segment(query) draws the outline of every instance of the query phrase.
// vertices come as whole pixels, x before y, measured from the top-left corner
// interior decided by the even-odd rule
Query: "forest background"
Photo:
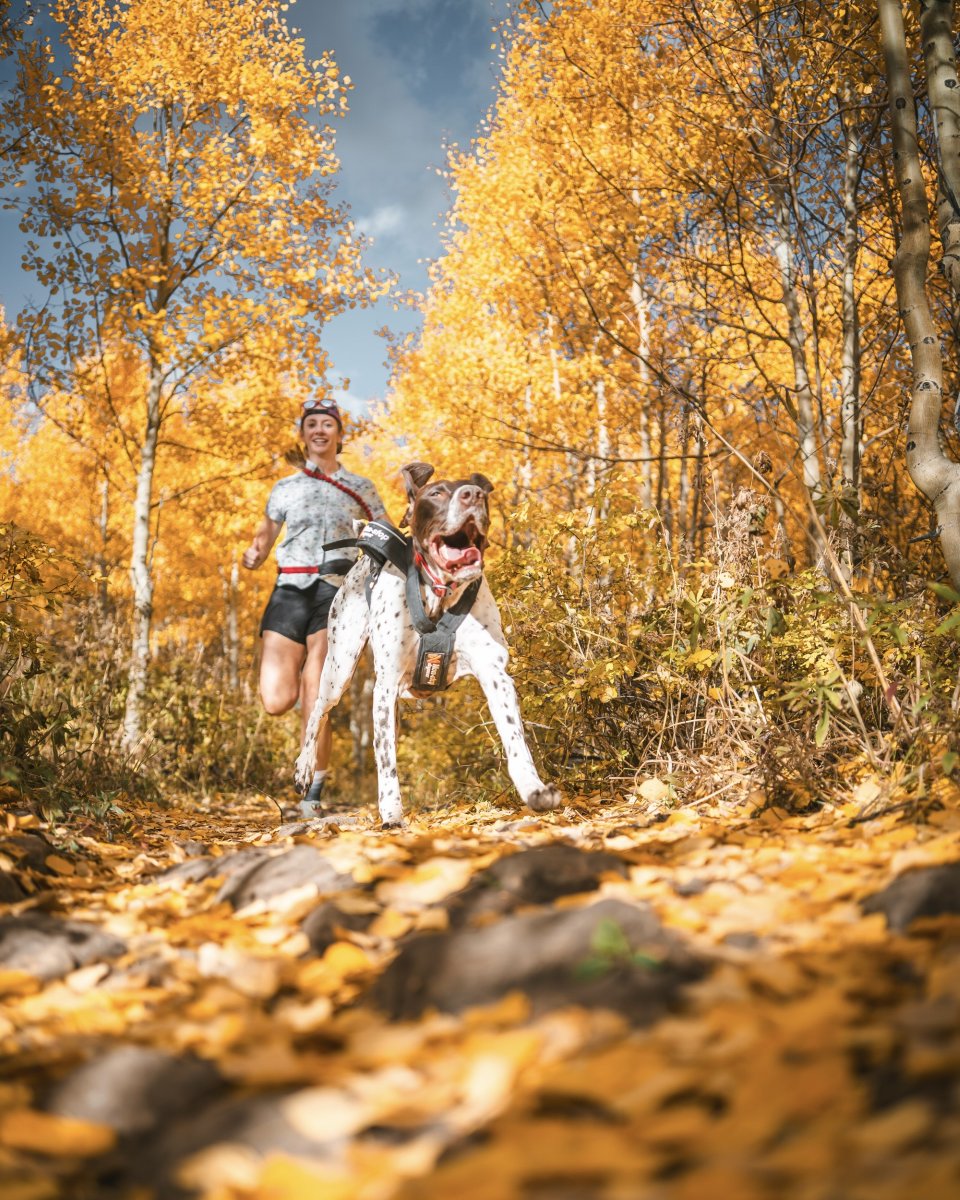
[[[955,142],[960,124],[950,3],[903,14],[899,3],[692,3],[670,14],[641,0],[521,2],[497,33],[505,49],[497,100],[470,149],[452,152],[447,169],[455,200],[426,296],[408,297],[363,265],[361,239],[337,199],[333,124],[346,113],[349,87],[331,55],[309,63],[281,5],[217,0],[56,0],[65,45],[55,53],[3,6],[5,96],[0,184],[21,215],[26,269],[49,294],[4,328],[0,494],[0,768],[8,793],[44,810],[120,821],[129,795],[287,790],[295,727],[263,718],[255,693],[255,627],[271,580],[238,571],[238,556],[290,443],[297,400],[330,386],[322,327],[336,313],[390,292],[422,315],[417,334],[393,339],[388,402],[350,430],[344,464],[373,478],[399,516],[398,466],[421,458],[445,474],[479,469],[495,482],[494,579],[535,754],[571,796],[624,795],[663,805],[754,782],[770,801],[800,811],[866,775],[886,780],[895,803],[913,809],[933,803],[960,764],[956,536],[957,414],[939,410],[958,391]],[[495,738],[476,690],[405,709],[400,764],[414,807],[508,793]],[[335,713],[336,790],[343,799],[372,798],[367,670]],[[927,268],[931,228],[943,246],[942,270]]]

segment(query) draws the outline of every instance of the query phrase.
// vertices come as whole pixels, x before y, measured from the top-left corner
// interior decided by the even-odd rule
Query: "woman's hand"
[[[251,544],[242,554],[241,562],[246,569],[253,570],[259,568],[268,556],[277,538],[282,527],[282,523],[274,521],[265,515],[263,521],[255,534]]]

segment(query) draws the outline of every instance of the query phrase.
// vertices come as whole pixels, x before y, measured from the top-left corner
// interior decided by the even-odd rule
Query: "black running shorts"
[[[268,629],[301,644],[306,644],[307,636],[326,628],[331,604],[338,590],[337,586],[319,578],[305,588],[276,585],[264,611],[260,627],[260,635]]]

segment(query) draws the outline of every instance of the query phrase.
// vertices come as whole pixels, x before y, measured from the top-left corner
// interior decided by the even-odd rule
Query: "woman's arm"
[[[274,521],[268,516],[264,516],[263,520],[256,532],[250,546],[243,553],[241,561],[244,567],[251,570],[259,568],[269,555],[282,527],[282,523]]]

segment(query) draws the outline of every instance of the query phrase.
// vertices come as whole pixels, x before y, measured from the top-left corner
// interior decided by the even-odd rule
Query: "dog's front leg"
[[[403,813],[399,784],[397,764],[397,714],[398,692],[396,684],[384,683],[378,678],[374,687],[373,702],[374,749],[378,779],[378,802],[382,825],[386,828],[402,825]]]
[[[555,810],[562,802],[562,795],[557,788],[544,784],[537,771],[524,736],[517,694],[513,681],[506,669],[507,652],[491,638],[483,656],[471,655],[471,668],[483,691],[505,752],[509,776],[525,804],[534,812]]]

